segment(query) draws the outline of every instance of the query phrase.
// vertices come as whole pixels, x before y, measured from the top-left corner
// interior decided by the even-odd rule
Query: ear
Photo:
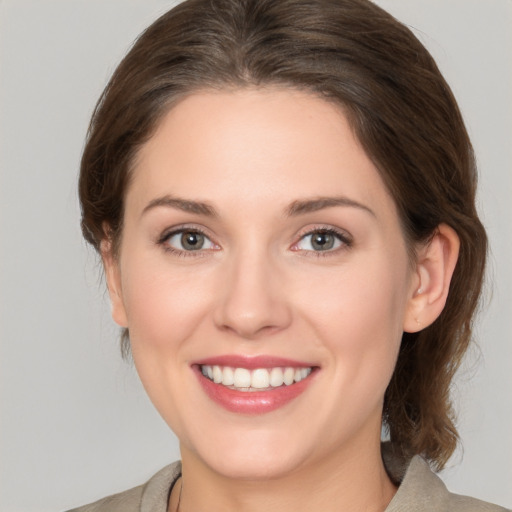
[[[431,240],[417,250],[417,258],[415,270],[411,284],[411,295],[408,302],[403,328],[405,332],[417,332],[433,323],[441,313],[446,303],[451,280],[457,261],[460,244],[459,237],[453,229],[445,224],[440,224]]]
[[[128,327],[127,317],[123,299],[121,281],[121,275],[119,262],[113,253],[111,240],[108,238],[104,238],[101,243],[100,248],[105,274],[109,294],[111,303],[111,312],[113,320],[121,327]]]

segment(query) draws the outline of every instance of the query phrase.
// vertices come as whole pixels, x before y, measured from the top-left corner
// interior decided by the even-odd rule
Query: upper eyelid
[[[344,241],[352,243],[353,239],[352,235],[350,233],[343,229],[327,225],[319,225],[311,228],[307,228],[306,230],[299,232],[298,236],[297,241],[300,240],[306,236],[311,235],[318,232],[326,232],[331,233],[340,237]]]
[[[184,232],[196,232],[201,234],[213,241],[211,236],[206,229],[198,226],[192,225],[179,225],[164,229],[161,233],[158,238],[159,242],[162,242],[166,240],[170,237],[179,233]]]

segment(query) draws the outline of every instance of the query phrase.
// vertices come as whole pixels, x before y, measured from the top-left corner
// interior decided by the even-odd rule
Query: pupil
[[[184,232],[181,238],[181,242],[184,249],[191,250],[197,250],[201,249],[204,243],[204,237],[202,234],[193,232]]]
[[[334,237],[329,233],[323,232],[319,232],[314,234],[312,238],[312,246],[316,249],[322,251],[328,250],[332,248],[334,244]]]

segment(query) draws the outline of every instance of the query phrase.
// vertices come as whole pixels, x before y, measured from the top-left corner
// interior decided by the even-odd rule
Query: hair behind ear
[[[384,406],[384,420],[394,447],[407,458],[417,454],[422,454],[431,461],[437,470],[441,470],[455,449],[458,441],[458,434],[455,424],[455,416],[450,397],[451,382],[471,341],[473,315],[478,303],[484,275],[487,243],[485,232],[477,217],[466,222],[465,229],[456,233],[454,229],[446,225],[440,225],[441,238],[434,232],[433,242],[438,237],[438,241],[431,247],[425,246],[426,252],[418,254],[418,262],[433,249],[439,254],[443,253],[446,262],[445,275],[449,275],[449,269],[453,266],[448,291],[443,285],[441,294],[438,287],[434,297],[429,297],[428,286],[419,285],[422,290],[412,300],[418,300],[413,309],[418,307],[420,324],[405,325],[398,359],[392,379],[386,391]],[[454,262],[455,253],[447,255],[451,246],[455,247],[455,234],[458,259]],[[421,317],[422,312],[430,312],[430,316]],[[441,309],[437,316],[433,313]]]

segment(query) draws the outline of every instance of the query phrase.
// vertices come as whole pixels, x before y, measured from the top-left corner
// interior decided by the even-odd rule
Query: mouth
[[[237,367],[213,365],[199,365],[202,375],[214,383],[219,384],[233,390],[244,392],[250,392],[267,391],[286,386],[290,386],[307,378],[313,370],[313,367],[279,367],[250,369],[242,367]]]
[[[270,357],[252,357],[226,356],[194,363],[192,367],[206,395],[216,404],[231,412],[242,414],[261,414],[270,412],[283,407],[303,394],[314,381],[320,367],[285,359]]]

